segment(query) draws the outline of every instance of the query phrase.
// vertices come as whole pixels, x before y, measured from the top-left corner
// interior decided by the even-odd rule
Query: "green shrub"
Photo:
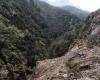
[[[79,65],[76,65],[78,64],[72,61],[68,61],[66,64],[66,66],[68,69],[68,73],[74,73],[75,76],[79,76],[80,72],[81,72],[80,69]]]

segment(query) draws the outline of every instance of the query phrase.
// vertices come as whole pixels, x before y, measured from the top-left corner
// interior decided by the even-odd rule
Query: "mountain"
[[[37,7],[40,8],[40,14],[44,16],[46,22],[44,23],[47,23],[48,27],[49,28],[45,29],[46,33],[51,37],[55,37],[55,38],[63,34],[65,33],[63,32],[67,32],[72,30],[74,25],[83,23],[79,18],[72,14],[71,14],[67,11],[61,9],[57,7],[52,6],[44,2],[40,1],[37,0]]]
[[[75,7],[71,6],[65,6],[61,8],[71,13],[72,14],[76,15],[78,17],[83,20],[83,19],[87,19],[86,18],[89,14],[89,12],[85,11]]]

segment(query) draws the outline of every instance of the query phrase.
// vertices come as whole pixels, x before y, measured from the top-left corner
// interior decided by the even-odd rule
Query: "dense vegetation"
[[[73,43],[75,39],[82,39],[85,35],[85,33],[84,33],[86,30],[86,26],[83,24],[78,24],[74,25],[74,26],[73,30],[66,32],[62,35],[59,37],[55,39],[54,40],[51,44],[51,47],[50,45],[49,50],[50,58],[56,57],[60,57],[61,56],[66,52],[69,50],[70,46],[74,44],[75,43]],[[52,53],[52,54],[51,55],[51,53]]]
[[[25,80],[26,80],[26,76],[24,75],[27,75],[33,72],[34,71],[30,69],[34,67],[37,60],[43,59],[47,58],[47,46],[49,46],[49,42],[51,42],[45,36],[41,29],[40,25],[44,25],[40,22],[42,21],[37,21],[36,23],[36,20],[41,20],[42,18],[42,17],[39,13],[37,8],[35,7],[33,2],[27,2],[27,0],[1,0],[0,3],[0,52],[0,61],[1,69],[0,71],[5,70],[6,70],[9,72],[5,74],[1,74],[0,80],[1,79],[5,80],[3,79],[7,78],[7,80],[22,80],[23,77],[24,79]],[[6,65],[9,67],[4,67],[4,65]],[[11,66],[13,67],[10,67]],[[10,74],[12,75],[9,75]],[[21,76],[22,75],[24,76]]]

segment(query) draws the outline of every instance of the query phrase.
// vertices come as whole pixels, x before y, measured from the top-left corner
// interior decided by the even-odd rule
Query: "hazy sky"
[[[90,11],[91,12],[96,10],[100,8],[100,0],[41,0],[47,2],[50,4],[54,5],[55,6],[59,6],[72,5],[87,11]]]

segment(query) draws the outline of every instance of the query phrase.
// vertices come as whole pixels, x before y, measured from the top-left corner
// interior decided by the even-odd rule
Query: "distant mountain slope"
[[[48,26],[47,30],[46,28],[45,30],[48,35],[52,37],[56,37],[60,35],[64,34],[64,32],[68,32],[68,31],[72,30],[73,27],[71,26],[78,24],[82,23],[82,22],[79,18],[74,15],[69,13],[69,12],[64,10],[57,7],[52,6],[44,2],[40,1],[37,0],[37,5],[40,9],[40,14],[43,15]]]
[[[70,12],[70,13],[75,15],[81,19],[85,19],[89,14],[89,12],[82,10],[72,6],[65,6],[61,8],[69,12]]]

